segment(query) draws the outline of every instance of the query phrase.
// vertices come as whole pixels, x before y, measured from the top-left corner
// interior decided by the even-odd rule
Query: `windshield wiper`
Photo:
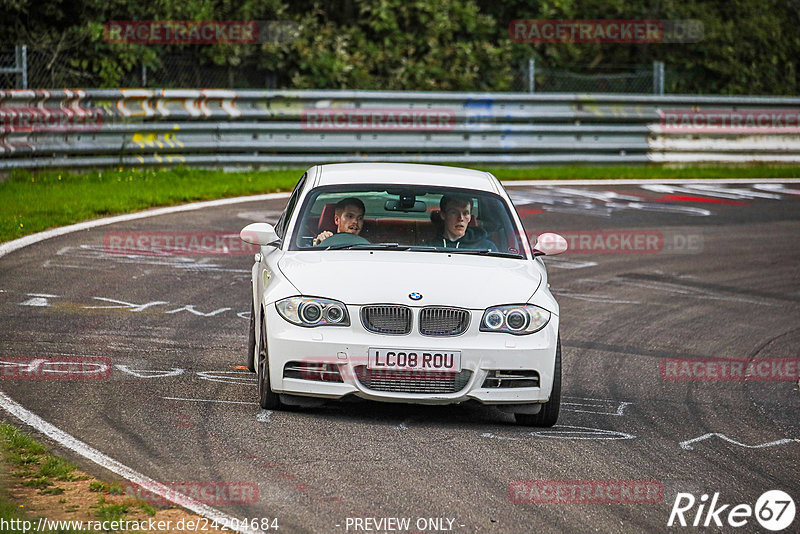
[[[359,243],[355,244],[351,244],[333,245],[326,248],[325,250],[340,250],[351,249],[374,250],[390,249],[393,250],[407,250],[412,247],[408,245],[401,245],[397,243],[377,243],[373,244],[369,243]]]
[[[487,249],[462,249],[440,248],[438,251],[450,253],[483,255],[495,257],[515,258],[524,259],[522,254],[506,252],[491,251]]]
[[[483,255],[497,257],[524,259],[523,255],[515,253],[491,251],[486,249],[464,249],[446,248],[431,246],[423,246],[401,245],[397,243],[359,243],[355,244],[349,244],[333,245],[325,248],[324,250],[346,250],[350,249],[371,250],[395,250],[404,251],[409,250],[414,251],[463,254]]]

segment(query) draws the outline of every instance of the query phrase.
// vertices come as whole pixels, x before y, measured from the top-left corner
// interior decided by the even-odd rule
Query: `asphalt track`
[[[795,379],[708,380],[698,375],[670,375],[670,361],[732,359],[751,364],[796,361],[800,356],[800,183],[699,186],[508,186],[529,232],[556,231],[573,236],[573,251],[547,260],[551,287],[560,302],[564,364],[564,406],[558,426],[544,431],[515,426],[510,415],[476,404],[441,407],[348,403],[288,412],[264,412],[256,404],[255,376],[240,369],[246,348],[250,253],[146,255],[109,253],[109,232],[218,232],[234,234],[251,220],[275,220],[286,199],[232,205],[131,221],[52,238],[13,252],[0,259],[0,355],[5,362],[0,390],[33,413],[116,460],[162,482],[201,481],[258,486],[257,498],[244,503],[211,502],[218,509],[240,518],[277,518],[281,532],[376,532],[355,528],[354,518],[410,518],[412,532],[765,532],[752,516],[744,527],[667,527],[677,493],[719,495],[719,503],[754,505],[762,493],[780,488],[800,503],[800,397]],[[653,503],[638,497],[622,503],[606,492],[600,502],[530,502],[533,492],[519,492],[518,481],[587,481],[593,487],[613,487],[613,481],[647,481],[662,489]],[[31,380],[12,373],[21,360],[107,357],[114,366],[109,378],[90,380]],[[655,247],[611,251],[616,237],[632,244],[636,235],[657,236]],[[67,450],[86,469],[103,477],[111,474]],[[799,516],[784,532],[800,532]],[[444,520],[437,530],[430,517]],[[693,522],[697,506],[685,514]]]

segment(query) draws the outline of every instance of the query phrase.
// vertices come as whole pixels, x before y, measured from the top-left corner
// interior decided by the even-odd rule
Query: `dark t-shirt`
[[[448,248],[476,249],[489,250],[494,252],[498,251],[497,247],[492,241],[488,239],[488,235],[486,231],[478,227],[467,227],[465,235],[459,239],[455,240],[451,240],[443,236],[441,231],[436,238],[428,242],[424,243],[424,246],[430,246]]]

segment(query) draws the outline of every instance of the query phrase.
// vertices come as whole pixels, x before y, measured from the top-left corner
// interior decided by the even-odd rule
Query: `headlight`
[[[483,320],[482,327],[485,326],[491,330],[496,330],[502,327],[505,320],[505,316],[500,310],[496,309],[492,309],[485,314]]]
[[[299,307],[299,316],[302,322],[309,324],[317,324],[322,317],[322,308],[320,304],[316,302],[302,302]]]
[[[326,307],[324,315],[325,319],[328,323],[335,324],[340,324],[347,314],[344,307],[338,304],[332,304]]]
[[[281,317],[296,325],[310,327],[327,325],[344,326],[350,326],[349,316],[344,304],[336,300],[312,297],[301,297],[297,296],[287,298],[276,302],[276,308]]]
[[[542,329],[549,321],[551,313],[546,310],[530,304],[523,305],[513,305],[497,306],[489,308],[485,311],[481,322],[480,331],[503,332],[519,335],[531,334]]]

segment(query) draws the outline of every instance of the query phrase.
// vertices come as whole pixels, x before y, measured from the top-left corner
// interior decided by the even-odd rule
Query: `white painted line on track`
[[[482,437],[504,440],[515,441],[521,441],[527,439],[528,436],[552,439],[581,440],[622,440],[635,439],[636,436],[624,432],[602,429],[586,427],[566,425],[556,425],[551,428],[523,433],[523,437],[503,436],[487,432],[481,434]]]
[[[412,417],[404,419],[399,425],[393,426],[394,429],[399,430],[408,430],[408,426],[407,424],[414,418]]]
[[[522,180],[503,180],[501,183],[506,187],[520,185],[518,186],[565,185],[624,185],[665,184],[713,184],[717,183],[726,184],[754,184],[777,183],[800,183],[800,178],[767,178],[759,179],[745,178],[699,179],[696,178],[692,179],[609,179],[605,180],[599,179],[551,180],[544,179]]]
[[[259,404],[255,402],[239,401],[234,401],[214,399],[200,399],[192,398],[170,397],[160,397],[163,399],[168,400],[185,401],[198,402],[221,403],[235,404],[254,405]]]
[[[268,200],[289,197],[290,193],[286,192],[213,200],[186,204],[109,217],[82,222],[33,234],[14,240],[0,244],[0,257],[24,247],[50,238],[88,229],[116,223],[169,214],[247,202]]]
[[[246,521],[227,514],[207,505],[185,496],[176,499],[174,489],[152,479],[119,462],[42,419],[19,404],[4,393],[0,391],[0,407],[4,408],[7,412],[33,428],[74,452],[135,484],[144,486],[151,492],[188,510],[226,527],[227,529],[245,534],[260,534],[261,530],[248,529]]]
[[[695,448],[690,444],[709,439],[713,437],[717,437],[732,444],[749,449],[756,449],[769,447],[786,444],[794,442],[800,443],[800,439],[786,438],[754,445],[747,445],[731,438],[721,433],[708,433],[698,437],[684,441],[678,445],[685,450],[692,450]]]

